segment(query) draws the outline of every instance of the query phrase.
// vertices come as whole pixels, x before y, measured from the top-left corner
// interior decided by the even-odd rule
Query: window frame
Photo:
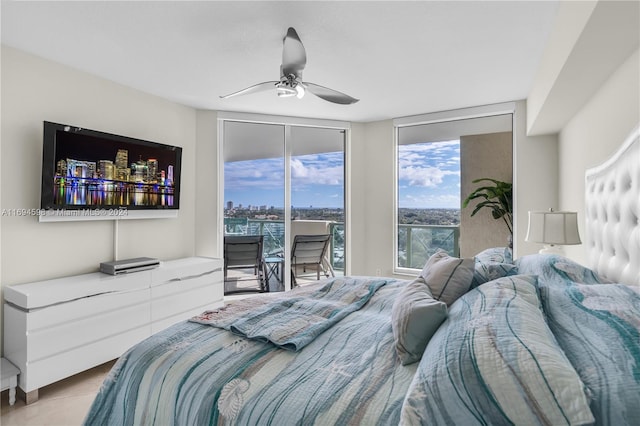
[[[290,192],[291,178],[290,174],[291,144],[291,127],[311,127],[335,129],[344,131],[344,173],[345,247],[345,257],[344,274],[349,276],[351,269],[351,204],[350,200],[351,174],[350,160],[351,152],[351,123],[342,121],[259,114],[219,111],[217,115],[217,154],[218,158],[217,169],[217,210],[219,219],[217,224],[218,246],[218,253],[223,253],[224,219],[224,209],[225,205],[224,194],[224,122],[229,121],[276,125],[284,126],[285,184],[285,206],[291,206]],[[285,260],[284,271],[290,270],[290,244],[285,244],[284,258]],[[291,290],[291,275],[285,272],[285,291]],[[285,242],[291,241],[291,226],[285,226]],[[285,223],[291,223],[291,208],[285,208]]]
[[[422,125],[450,122],[475,118],[489,117],[506,114],[512,114],[512,135],[514,146],[514,156],[515,154],[515,124],[516,102],[507,102],[503,103],[453,110],[445,111],[405,117],[393,119],[394,149],[393,159],[394,177],[393,200],[393,224],[392,228],[393,236],[393,274],[404,276],[414,276],[421,271],[415,268],[399,267],[398,262],[399,225],[398,216],[399,202],[398,198],[399,194],[398,186],[399,182],[399,157],[398,153],[399,149],[399,134],[401,128]],[[515,181],[514,183],[514,194],[515,192]]]

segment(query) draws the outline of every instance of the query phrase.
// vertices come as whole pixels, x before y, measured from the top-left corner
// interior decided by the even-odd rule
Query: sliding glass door
[[[327,256],[327,267],[325,272],[343,274],[345,263],[345,149],[345,130],[311,127],[291,127],[291,136],[290,184],[291,190],[291,219],[292,239],[295,235],[316,234],[331,234]]]
[[[280,291],[291,287],[291,274],[283,271],[290,271],[291,247],[295,235],[330,234],[331,238],[327,253],[328,267],[323,269],[328,273],[340,273],[344,270],[345,236],[345,129],[224,120],[222,135],[223,183],[224,235],[263,235],[263,255],[267,262],[268,284],[270,291]],[[313,274],[300,279],[316,280],[315,269]]]
[[[274,125],[226,121],[224,125],[225,142],[223,150],[224,154],[224,235],[264,235],[263,252],[265,256],[280,254],[284,252],[285,189],[284,170],[285,163],[284,148],[284,126]]]

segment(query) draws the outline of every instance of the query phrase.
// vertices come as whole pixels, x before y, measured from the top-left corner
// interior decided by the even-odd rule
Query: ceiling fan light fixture
[[[303,85],[299,83],[295,86],[295,89],[297,93],[296,95],[298,99],[302,99],[305,94],[305,89]]]
[[[286,85],[278,85],[276,90],[277,92],[278,97],[292,97],[297,95],[297,90],[293,88]]]

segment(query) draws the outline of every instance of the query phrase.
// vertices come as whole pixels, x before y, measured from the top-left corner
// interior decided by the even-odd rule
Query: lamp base
[[[551,245],[546,245],[538,252],[541,254],[548,254],[563,255],[563,251],[561,246]]]

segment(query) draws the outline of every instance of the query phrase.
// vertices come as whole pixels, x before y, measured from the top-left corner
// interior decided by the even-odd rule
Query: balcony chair
[[[263,236],[224,236],[224,267],[225,295],[232,294],[250,292],[264,292],[268,290],[266,267],[263,260]],[[236,274],[232,277],[228,277],[228,270],[251,270],[252,274]]]
[[[303,273],[309,268],[315,268],[317,280],[319,280],[321,270],[325,277],[335,276],[333,269],[327,258],[327,252],[331,235],[329,234],[323,234],[319,235],[295,235],[291,250],[291,266],[292,286],[297,284],[296,276],[299,268],[303,268]]]

